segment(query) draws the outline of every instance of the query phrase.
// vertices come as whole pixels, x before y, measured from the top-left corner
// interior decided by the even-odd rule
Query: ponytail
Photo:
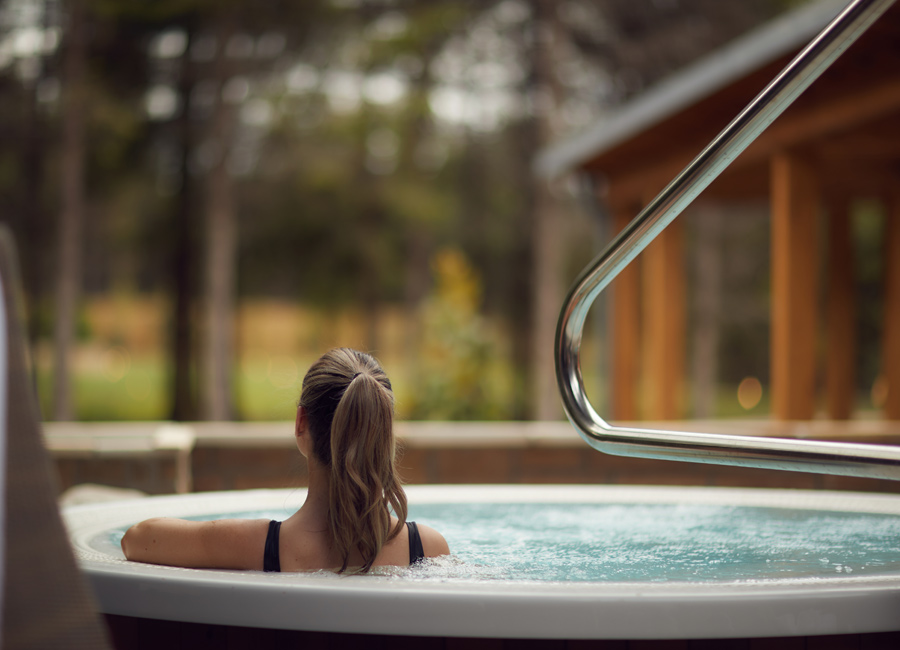
[[[364,560],[360,572],[368,572],[384,544],[401,532],[407,516],[407,502],[396,471],[396,449],[393,433],[393,397],[389,380],[372,356],[352,350],[338,349],[328,352],[310,369],[304,381],[301,403],[307,410],[315,457],[330,470],[328,526],[332,543],[342,559],[341,572],[346,571],[352,551],[358,550]],[[399,521],[391,528],[391,509]]]

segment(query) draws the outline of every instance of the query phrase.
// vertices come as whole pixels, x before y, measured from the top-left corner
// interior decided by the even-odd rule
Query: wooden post
[[[676,220],[665,229],[644,251],[644,303],[645,307],[644,348],[644,384],[647,394],[646,418],[654,420],[669,420],[683,417],[683,394],[685,355],[685,273],[683,255],[683,243],[684,221]]]
[[[636,396],[637,382],[640,364],[640,351],[639,347],[640,335],[640,259],[636,259],[623,270],[611,284],[612,298],[611,302],[612,314],[611,332],[612,336],[612,380],[611,391],[612,399],[611,418],[616,421],[631,421],[639,418]],[[619,208],[613,214],[613,228],[616,233],[620,232],[637,213],[637,209]]]
[[[813,419],[815,408],[816,292],[816,226],[818,207],[818,197],[815,177],[809,165],[797,156],[783,153],[774,155],[771,165],[771,238],[772,260],[771,297],[771,409],[775,418],[783,420]]]
[[[887,214],[885,245],[885,276],[883,360],[883,376],[887,386],[887,394],[884,409],[884,418],[891,420],[900,420],[900,193],[896,192],[889,199]]]
[[[828,277],[826,319],[827,334],[826,339],[826,409],[829,418],[837,420],[849,419],[853,414],[856,380],[855,366],[856,362],[857,306],[854,266],[855,259],[850,222],[850,206],[847,200],[833,202],[829,220],[828,262],[827,271]]]

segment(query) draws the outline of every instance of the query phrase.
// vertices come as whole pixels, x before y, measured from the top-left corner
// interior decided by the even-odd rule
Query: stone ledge
[[[159,448],[160,441],[170,441],[164,448],[183,448],[187,443],[178,441],[178,435],[191,434],[196,447],[260,447],[293,448],[293,421],[277,422],[208,422],[178,423],[159,422],[47,423],[43,424],[48,448],[55,452],[116,450],[117,442],[123,451],[133,449],[139,451]],[[509,447],[516,448],[547,447],[577,447],[585,444],[572,425],[565,421],[441,422],[401,422],[396,422],[396,433],[406,448],[450,447],[455,448]],[[830,421],[824,420],[785,422],[766,420],[692,420],[657,422],[649,421],[618,423],[619,427],[769,437],[900,444],[900,421],[860,420]]]
[[[568,422],[397,422],[401,475],[410,483],[434,484],[451,483],[580,483],[693,485],[858,490],[888,492],[900,491],[900,482],[616,456],[597,452],[585,443]],[[159,493],[272,487],[295,487],[307,484],[306,467],[293,442],[293,422],[243,423],[203,422],[173,429],[171,423],[50,423],[45,426],[47,443],[56,464],[62,490],[81,483],[94,483]],[[887,444],[900,442],[900,422],[861,421],[842,423],[772,423],[767,421],[635,422],[635,428],[757,435],[777,435]]]

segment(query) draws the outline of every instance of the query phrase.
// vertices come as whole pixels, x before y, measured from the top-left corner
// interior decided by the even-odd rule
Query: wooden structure
[[[814,418],[821,326],[825,332],[824,360],[826,411],[833,420],[851,416],[855,383],[856,300],[848,205],[853,198],[875,197],[885,205],[883,375],[887,388],[885,419],[900,420],[900,2],[892,7],[700,196],[696,202],[768,201],[771,221],[771,405],[773,417],[782,420],[806,420]],[[621,228],[694,158],[845,4],[842,0],[820,0],[782,17],[707,58],[632,101],[584,135],[546,151],[537,164],[546,176],[576,169],[596,176],[616,230]],[[685,374],[685,305],[684,238],[679,218],[612,283],[612,380],[614,392],[612,420],[683,418],[679,386]],[[636,396],[638,367],[644,373],[644,412],[639,414]],[[820,264],[819,238],[829,241],[826,263]],[[823,325],[817,306],[821,288],[827,301]]]

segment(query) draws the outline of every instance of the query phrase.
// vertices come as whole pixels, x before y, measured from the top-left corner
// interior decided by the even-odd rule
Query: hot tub
[[[137,564],[125,561],[116,543],[125,527],[146,517],[288,516],[304,501],[303,489],[207,493],[71,507],[64,512],[75,552],[95,591],[101,611],[112,616],[224,626],[362,634],[529,639],[701,639],[851,635],[900,631],[900,534],[900,495],[746,489],[598,486],[419,486],[407,488],[412,518],[442,529],[456,556],[424,567],[390,570],[381,575],[349,576],[196,570]],[[617,532],[609,539],[622,541],[619,550],[587,546],[597,560],[564,546],[556,560],[575,568],[572,580],[557,572],[543,578],[531,571],[537,557],[554,555],[557,544],[580,536],[589,545],[598,533],[586,532],[566,521],[537,524],[542,528],[558,526],[550,537],[529,541],[528,534],[508,531],[510,518],[531,519],[529,503],[546,513],[575,512],[574,521],[589,521],[593,508],[612,525],[637,511],[639,520],[683,521],[688,537],[660,544],[650,533]],[[760,567],[745,568],[738,556],[750,540],[731,542],[705,537],[724,512],[743,524],[759,516],[771,518],[783,546],[780,557],[755,558]],[[493,561],[491,545],[527,559],[523,576],[509,575],[518,559]],[[839,540],[826,552],[808,546],[810,536]],[[468,528],[468,511],[477,512],[486,525]],[[640,545],[649,553],[625,559],[618,555]],[[666,557],[688,557],[688,567],[677,568]],[[484,536],[484,528],[497,530],[501,538],[492,542]],[[583,572],[586,564],[601,568],[598,575]],[[620,565],[632,564],[637,573],[622,572]],[[440,510],[449,509],[450,516],[441,521]],[[705,547],[716,553],[704,560]]]

